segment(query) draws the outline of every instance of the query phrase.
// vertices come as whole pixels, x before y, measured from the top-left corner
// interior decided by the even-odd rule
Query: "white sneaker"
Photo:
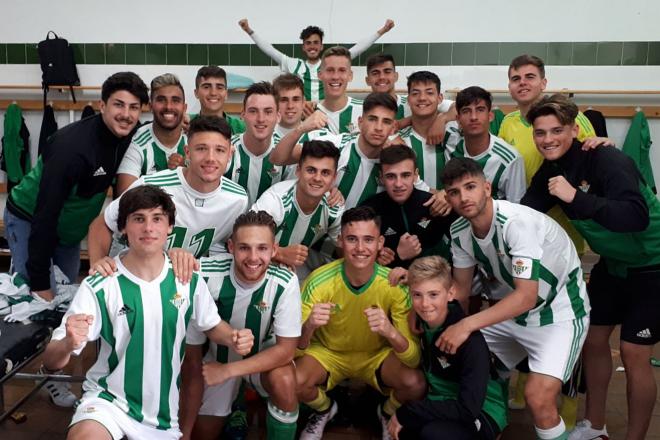
[[[391,437],[387,428],[389,420],[389,418],[384,415],[382,411],[382,405],[378,405],[377,408],[377,416],[380,422],[382,429],[382,440],[393,440],[393,438]]]
[[[314,412],[310,417],[305,428],[300,435],[299,440],[322,440],[324,429],[327,423],[337,414],[338,408],[337,403],[333,401],[328,411],[324,413],[320,413]]]
[[[600,430],[592,428],[592,425],[590,421],[586,419],[577,422],[575,429],[571,431],[568,437],[569,440],[594,440],[598,439],[603,440],[610,440],[605,426]]]
[[[43,388],[49,395],[52,401],[56,406],[65,407],[73,407],[78,399],[74,393],[70,391],[71,384],[67,382],[51,381],[47,381]],[[46,374],[43,369],[39,369],[39,373]],[[54,374],[58,374],[62,372],[60,371]]]

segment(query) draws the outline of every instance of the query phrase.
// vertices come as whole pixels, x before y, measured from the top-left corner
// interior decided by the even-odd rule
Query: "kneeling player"
[[[298,280],[295,274],[270,264],[277,248],[274,238],[276,226],[271,216],[263,211],[251,211],[236,218],[228,245],[231,255],[209,257],[201,259],[201,274],[206,280],[221,317],[232,325],[250,329],[256,338],[255,345],[245,358],[231,353],[224,347],[211,344],[203,368],[205,383],[202,402],[192,435],[193,439],[217,439],[221,432],[226,418],[231,412],[231,406],[239,391],[241,381],[245,380],[263,396],[268,396],[267,430],[269,439],[291,439],[295,437],[298,406],[295,390],[295,373],[293,359],[301,328],[301,304]],[[196,411],[199,405],[199,394],[196,401],[192,399],[186,403],[186,412]],[[201,366],[201,345],[196,356],[198,373]],[[201,375],[195,374],[191,379],[201,381]]]
[[[178,439],[181,434],[178,428],[178,412],[179,396],[178,379],[184,357],[184,344],[204,339],[203,332],[214,342],[231,347],[240,354],[251,351],[253,339],[251,332],[234,330],[219,317],[205,283],[195,273],[189,283],[183,285],[175,278],[171,264],[163,249],[174,224],[175,208],[169,196],[161,189],[148,185],[134,188],[123,194],[119,205],[118,226],[128,244],[128,251],[114,258],[118,271],[107,277],[97,274],[84,280],[61,324],[55,331],[44,355],[44,367],[50,370],[63,368],[69,361],[71,354],[79,354],[87,342],[102,338],[97,362],[88,371],[83,387],[85,393],[73,417],[67,439]]]
[[[415,369],[419,361],[419,347],[407,324],[407,316],[410,309],[410,298],[403,288],[390,286],[388,279],[389,269],[376,264],[377,255],[384,243],[378,218],[371,207],[358,207],[346,211],[342,217],[339,244],[343,249],[344,258],[323,266],[309,276],[303,288],[303,328],[299,348],[304,349],[303,355],[296,359],[296,371],[298,398],[315,410],[300,438],[304,440],[321,439],[325,425],[337,412],[337,405],[325,393],[346,378],[360,379],[389,397],[378,413],[386,437],[386,418],[392,415],[400,403],[421,398],[424,394],[426,387],[421,371]]]
[[[469,295],[475,266],[479,265],[488,275],[509,286],[511,290],[495,305],[449,326],[441,335],[438,345],[441,350],[455,353],[473,331],[481,329],[490,349],[509,370],[528,355],[531,372],[525,388],[525,399],[532,413],[538,439],[558,439],[567,437],[565,425],[558,413],[555,401],[563,383],[569,379],[585,338],[589,322],[588,314],[590,309],[579,258],[567,234],[553,219],[530,208],[501,200],[492,200],[491,187],[477,161],[466,158],[454,158],[446,164],[442,177],[448,201],[454,210],[463,217],[451,225],[451,238],[455,281],[459,298],[465,298]]]
[[[417,258],[409,268],[407,277],[414,310],[422,331],[422,364],[429,386],[428,393],[425,399],[404,404],[389,421],[388,429],[393,438],[450,439],[495,439],[506,425],[506,386],[496,379],[496,375],[484,337],[477,331],[473,332],[454,355],[439,349],[433,344],[447,327],[464,319],[464,314],[458,302],[454,300],[454,289],[452,285],[451,268],[443,258],[436,256]]]

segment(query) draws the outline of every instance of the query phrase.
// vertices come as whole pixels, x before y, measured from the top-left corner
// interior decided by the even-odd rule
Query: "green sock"
[[[294,440],[296,432],[297,425],[298,411],[292,412],[287,412],[280,409],[275,406],[269,401],[268,406],[266,426],[267,426],[267,440]]]

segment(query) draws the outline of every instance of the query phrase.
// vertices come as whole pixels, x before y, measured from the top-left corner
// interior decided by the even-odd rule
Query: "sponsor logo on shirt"
[[[117,313],[118,316],[122,316],[127,314],[133,312],[133,311],[127,304],[123,305]]]
[[[254,304],[254,307],[262,314],[268,311],[270,307],[265,301],[261,301],[257,304]]]
[[[94,171],[93,177],[101,176],[105,176],[107,174],[101,165],[95,172]]]
[[[519,278],[526,279],[530,279],[532,272],[532,259],[523,257],[516,257],[512,262],[512,270],[515,276]]]
[[[579,185],[579,189],[583,192],[586,193],[589,191],[590,185],[586,180],[582,180]]]
[[[179,310],[185,303],[186,301],[186,298],[178,292],[177,291],[171,299],[170,298],[170,303]]]
[[[273,177],[277,176],[278,172],[279,172],[277,168],[275,167],[273,167],[269,169],[268,168],[267,173],[272,177]]]
[[[198,207],[203,207],[204,205],[205,199],[200,199],[196,198],[195,201],[195,206]]]
[[[422,219],[419,223],[418,221],[418,225],[425,229],[426,229],[429,224],[431,220],[426,218],[422,218]]]
[[[92,413],[96,412],[96,408],[93,406],[89,406],[84,409],[85,414],[86,413]]]
[[[395,231],[390,227],[388,227],[384,234],[386,236],[392,235],[396,235],[396,231]]]

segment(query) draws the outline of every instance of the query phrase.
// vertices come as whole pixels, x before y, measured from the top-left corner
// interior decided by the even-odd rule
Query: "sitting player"
[[[221,432],[226,418],[231,413],[232,403],[238,394],[242,380],[248,381],[262,396],[268,397],[267,431],[269,439],[291,439],[295,437],[298,406],[295,390],[295,371],[292,363],[301,328],[300,293],[298,281],[295,275],[270,263],[277,250],[274,238],[276,226],[271,216],[263,211],[250,211],[237,217],[228,247],[231,254],[201,259],[201,274],[206,280],[221,317],[233,326],[249,328],[255,336],[255,343],[249,354],[243,357],[230,352],[226,347],[211,344],[205,358],[203,373],[206,384],[200,409],[200,395],[187,395],[185,401],[185,411],[192,416],[199,411],[192,435],[192,439],[217,439]],[[191,368],[191,380],[201,382],[202,347],[197,345]],[[201,386],[192,388],[201,391]]]
[[[456,439],[472,439],[495,440],[506,425],[506,384],[495,379],[496,373],[484,338],[479,331],[473,332],[459,349],[453,354],[439,350],[434,343],[446,328],[464,318],[464,313],[454,298],[450,265],[438,255],[416,259],[409,268],[407,278],[414,310],[422,331],[422,365],[429,387],[428,393],[424,400],[409,402],[400,407],[387,426],[393,438],[417,438],[427,440]]]
[[[68,363],[72,354],[79,355],[88,341],[101,340],[98,359],[88,372],[83,387],[85,393],[73,417],[67,439],[178,439],[181,434],[178,428],[179,376],[184,355],[189,349],[184,345],[204,342],[204,332],[213,342],[232,348],[239,354],[248,354],[252,348],[254,338],[249,330],[234,330],[219,317],[206,285],[196,273],[185,286],[176,280],[170,261],[163,250],[168,236],[174,226],[175,208],[169,196],[161,189],[151,186],[141,186],[126,192],[122,197],[119,208],[118,226],[128,243],[128,251],[114,258],[118,271],[107,277],[97,274],[84,280],[44,353],[44,368],[51,370],[60,369]]]
[[[346,378],[360,379],[389,398],[377,411],[386,437],[386,421],[403,402],[419,399],[424,395],[426,385],[421,372],[415,368],[419,361],[419,347],[407,324],[407,316],[410,309],[410,300],[406,291],[398,286],[390,286],[388,279],[389,269],[379,266],[376,259],[384,240],[379,229],[379,219],[370,207],[357,207],[346,211],[342,217],[339,245],[343,250],[344,258],[323,266],[312,273],[305,283],[302,294],[303,326],[299,347],[304,350],[303,355],[295,360],[298,398],[314,410],[300,438],[304,440],[321,439],[325,425],[337,413],[338,407],[325,393]]]

